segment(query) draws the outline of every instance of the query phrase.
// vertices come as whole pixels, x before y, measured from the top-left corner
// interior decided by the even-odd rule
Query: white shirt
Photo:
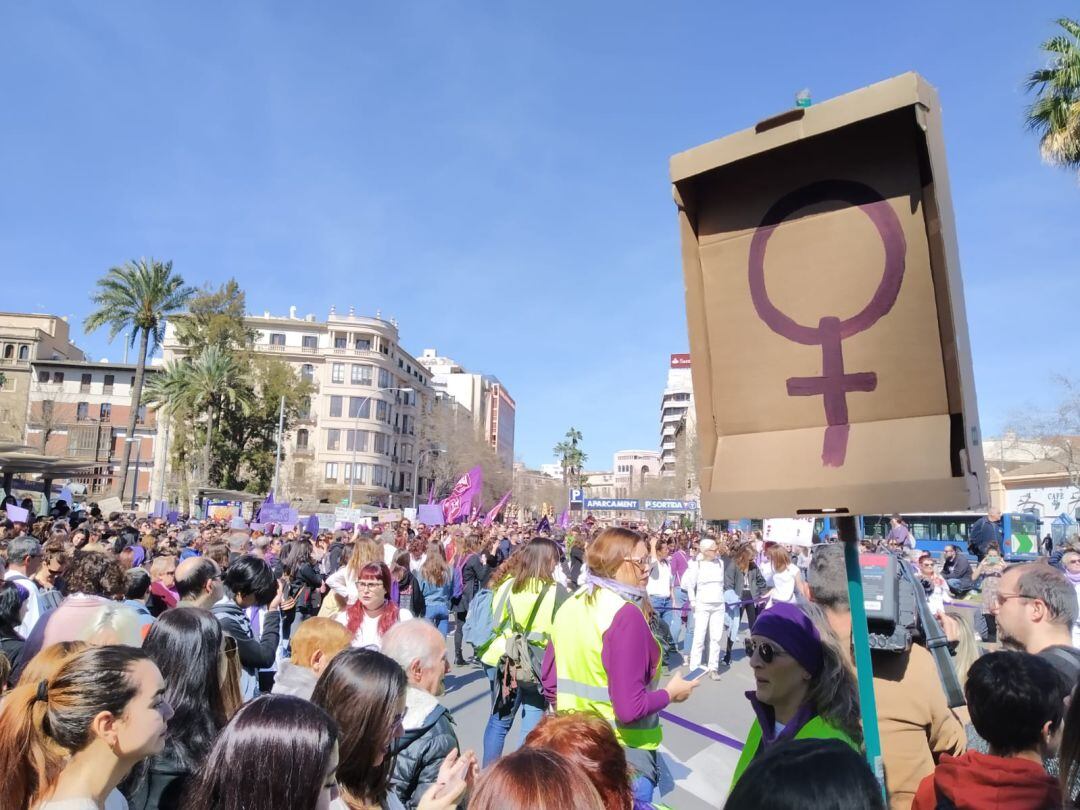
[[[653,598],[670,598],[672,594],[672,577],[670,561],[666,559],[654,561],[650,570],[647,588],[648,595]]]
[[[692,604],[696,608],[700,605],[720,606],[725,604],[724,595],[724,564],[721,558],[717,557],[712,561],[705,559],[691,561],[683,578],[682,585],[688,592]]]
[[[351,646],[358,648],[365,648],[378,650],[381,646],[381,637],[378,631],[378,623],[381,616],[369,616],[365,611],[360,625],[353,639]],[[407,609],[399,607],[399,621],[406,621],[414,618],[412,613]],[[348,616],[346,611],[342,611],[334,618],[344,626],[348,626]]]
[[[383,810],[407,810],[401,802],[394,792],[390,790],[382,804]],[[343,799],[339,797],[331,802],[330,806],[330,810],[350,810]]]
[[[24,639],[29,637],[30,633],[36,624],[41,615],[40,597],[38,588],[34,582],[24,575],[14,570],[8,570],[3,577],[7,581],[14,581],[27,590],[29,595],[26,601],[26,610],[22,622],[18,625],[17,630]]]
[[[785,570],[773,574],[773,588],[770,605],[778,602],[795,603],[795,587],[799,577],[797,565],[789,564]]]
[[[49,801],[37,806],[36,810],[99,810],[98,806],[91,798],[79,798]],[[105,810],[128,810],[129,806],[122,794],[115,789],[106,797]]]

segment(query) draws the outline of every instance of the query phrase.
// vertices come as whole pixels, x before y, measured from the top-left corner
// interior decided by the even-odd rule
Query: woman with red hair
[[[525,747],[548,749],[560,755],[589,778],[600,797],[605,810],[652,810],[656,805],[635,800],[632,789],[630,772],[624,749],[620,745],[610,725],[597,715],[581,712],[563,712],[545,717],[526,739]]]
[[[370,562],[359,570],[356,581],[357,599],[335,618],[354,634],[352,647],[380,649],[383,634],[397,622],[413,618],[411,611],[397,605],[390,597],[391,581],[389,568],[382,562]]]

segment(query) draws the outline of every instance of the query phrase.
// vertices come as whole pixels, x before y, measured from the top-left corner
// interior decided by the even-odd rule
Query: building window
[[[387,468],[379,465],[372,465],[372,483],[377,486],[385,486],[387,483]]]
[[[313,381],[314,375],[314,366],[310,364],[303,364],[301,367],[301,376],[302,380],[309,382]]]
[[[376,419],[380,421],[388,422],[389,407],[387,402],[379,401],[378,400],[376,408]]]
[[[270,345],[279,346],[285,346],[285,333],[270,333]]]
[[[349,397],[349,414],[350,418],[362,418],[366,419],[370,418],[370,406],[371,400],[367,397]]]
[[[309,434],[306,429],[298,429],[296,437],[296,445],[297,449],[307,449],[308,446]]]
[[[385,434],[379,433],[374,433],[373,438],[374,436],[372,450],[378,454],[387,454],[389,445],[388,438]]]
[[[346,335],[339,333],[335,333],[334,342],[334,349],[343,349],[347,348],[348,339]]]
[[[340,442],[340,429],[327,429],[327,450],[331,451],[335,451],[339,450]]]
[[[306,397],[300,405],[299,409],[298,418],[305,420],[310,419],[311,413],[311,401],[310,397]]]
[[[317,336],[310,335],[302,336],[302,347],[306,349],[316,349],[318,340]]]
[[[14,359],[15,346],[12,344],[5,344],[3,352],[4,359]]]
[[[147,414],[147,406],[141,404],[137,412],[136,421],[137,424],[144,424],[146,420]]]
[[[64,383],[64,372],[53,372],[52,379],[52,383]]]
[[[385,369],[380,368],[378,376],[378,387],[383,388],[388,388],[391,384],[391,380],[390,373]]]
[[[370,338],[359,336],[355,336],[355,348],[363,350],[371,350],[372,343]]]
[[[115,376],[111,374],[105,374],[103,380],[103,394],[112,394],[115,380]]]
[[[351,384],[358,385],[370,386],[372,383],[372,365],[353,364],[351,367]]]
[[[99,410],[99,418],[101,422],[111,422],[111,403],[101,403]]]
[[[18,360],[23,361],[28,360],[29,352],[29,347],[26,345],[20,345],[18,352]]]
[[[337,483],[338,477],[338,464],[333,462],[328,462],[325,466],[325,471],[324,478],[327,483]]]
[[[351,451],[367,452],[367,441],[368,431],[351,429],[347,431],[346,440],[346,450]]]
[[[48,422],[52,419],[55,403],[51,400],[46,400],[42,402],[42,417],[43,421]]]
[[[342,465],[343,471],[343,479],[345,483],[349,483],[351,480],[352,465],[349,463],[345,463]]]
[[[88,373],[82,373],[80,380],[80,392],[82,393],[89,392],[90,390],[92,375]]]
[[[48,383],[50,379],[50,373],[47,371],[38,371],[38,383]]]
[[[339,395],[332,395],[330,398],[330,417],[341,417],[342,413],[343,397]]]
[[[361,463],[357,463],[354,465],[355,479],[354,484],[366,484],[368,478],[367,471],[368,465]]]
[[[344,382],[344,363],[332,363],[332,382],[340,384]]]

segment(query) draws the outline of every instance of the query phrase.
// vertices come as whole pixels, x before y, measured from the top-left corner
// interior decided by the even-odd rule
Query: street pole
[[[357,413],[354,418],[354,422],[356,426],[354,435],[352,457],[352,468],[350,474],[348,507],[353,509],[354,484],[356,476],[356,451],[359,428],[359,422],[360,414],[364,402],[370,402],[375,394],[370,394],[361,400],[361,404],[357,409]],[[406,388],[390,387],[388,388],[379,388],[376,392],[407,391],[411,391],[411,388]],[[392,412],[388,410],[388,414]]]
[[[284,410],[285,398],[283,394],[280,399],[279,414],[279,420],[277,434],[277,443],[273,483],[274,492],[276,496],[280,493],[279,484],[279,477],[281,458],[281,447],[283,430]]]
[[[165,426],[164,445],[164,453],[161,478],[159,482],[158,502],[164,500],[164,493],[165,479],[167,474],[168,468],[169,434],[171,423],[171,413],[167,419]]]
[[[136,437],[127,439],[128,442],[132,442],[136,444],[136,459],[133,480],[133,488],[131,506],[133,512],[137,512],[137,491],[141,458],[141,440]]]

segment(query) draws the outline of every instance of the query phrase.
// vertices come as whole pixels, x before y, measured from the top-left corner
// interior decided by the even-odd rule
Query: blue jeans
[[[970,583],[966,583],[957,578],[948,578],[946,582],[951,592],[955,595],[962,595],[971,591],[973,587]]]
[[[673,600],[669,597],[650,597],[651,604],[661,621],[667,625],[670,631],[676,650],[678,647],[678,634],[681,629],[682,624],[681,615],[681,609],[677,610],[673,607]]]
[[[695,624],[693,611],[691,609],[688,614],[688,621],[685,627],[685,635],[682,645],[682,652],[684,657],[688,657],[691,651]],[[681,620],[682,606],[689,602],[688,592],[684,588],[676,587],[673,607],[675,610],[675,615],[679,623],[676,627],[681,627]],[[673,629],[672,634],[678,647],[678,633]]]
[[[512,710],[500,715],[493,711],[488,720],[484,733],[482,767],[486,767],[503,755],[506,738],[513,724],[514,718],[520,713],[522,718],[520,737],[522,742],[531,730],[536,727],[542,718],[546,705],[544,698],[537,688],[530,687],[518,688]],[[496,692],[496,668],[485,665],[484,669],[489,681],[493,706]]]
[[[425,618],[434,624],[439,630],[444,637],[449,633],[449,614],[447,608],[439,606],[429,607],[425,610]]]

